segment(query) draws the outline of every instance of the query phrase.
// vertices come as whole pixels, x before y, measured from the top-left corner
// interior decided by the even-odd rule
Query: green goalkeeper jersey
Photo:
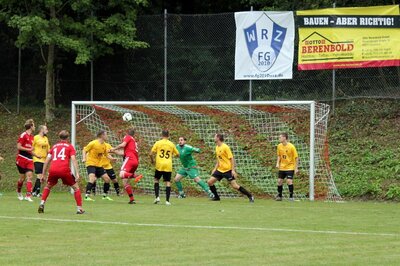
[[[200,152],[200,148],[196,148],[186,144],[184,146],[180,146],[179,144],[175,146],[177,147],[177,149],[179,152],[180,156],[180,160],[184,168],[190,168],[198,165],[196,161],[193,157],[193,152]]]

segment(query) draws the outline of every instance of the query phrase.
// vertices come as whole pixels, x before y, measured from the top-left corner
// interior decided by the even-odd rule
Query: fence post
[[[250,78],[249,83],[249,100],[251,103],[252,99],[252,81]],[[253,6],[251,6],[250,10],[252,13],[253,9]],[[249,107],[251,108],[251,106]],[[250,110],[251,113],[251,109]]]
[[[332,115],[334,115],[335,111],[335,106],[336,90],[336,71],[334,68],[332,71]],[[336,8],[336,2],[335,0],[332,6],[334,7],[332,8]]]
[[[167,9],[165,9],[164,12],[164,101],[167,101]]]
[[[22,63],[21,65],[22,50],[20,46],[18,49],[18,69],[17,92],[17,114],[21,113],[20,112],[20,100],[21,82],[21,71]]]
[[[90,101],[93,101],[94,99],[94,68],[93,59],[91,59],[90,64]],[[91,41],[93,45],[93,31],[91,34]],[[91,12],[91,17],[93,17],[93,9]]]

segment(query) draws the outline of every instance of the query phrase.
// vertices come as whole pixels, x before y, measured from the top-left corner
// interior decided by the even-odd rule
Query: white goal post
[[[238,171],[242,170],[247,182],[261,193],[271,196],[276,192],[276,173],[275,164],[271,165],[261,160],[262,156],[268,157],[268,161],[276,161],[276,146],[280,132],[288,132],[290,141],[293,141],[298,150],[300,159],[300,172],[309,179],[303,182],[308,184],[308,192],[304,191],[296,197],[311,200],[322,198],[335,201],[341,199],[334,182],[327,159],[324,154],[327,141],[327,128],[329,112],[329,105],[310,101],[257,101],[253,102],[241,101],[181,101],[177,102],[113,101],[73,101],[71,111],[71,142],[76,148],[78,153],[90,138],[95,138],[95,132],[101,129],[108,132],[110,144],[114,146],[121,141],[122,134],[129,127],[135,127],[140,143],[148,147],[160,137],[160,130],[167,126],[171,133],[178,131],[175,136],[189,133],[190,139],[205,147],[206,152],[210,153],[214,151],[212,146],[213,136],[218,131],[227,135],[227,143],[231,146],[238,165]],[[140,159],[144,161],[142,171],[152,172],[146,160],[148,153],[143,154],[139,153]],[[134,119],[129,122],[122,121],[122,115],[129,111]],[[202,179],[207,179],[209,170],[205,165]],[[179,162],[174,161],[174,169],[179,169]],[[171,139],[175,144],[178,139]],[[264,155],[259,154],[267,150]],[[177,128],[170,127],[175,124]]]

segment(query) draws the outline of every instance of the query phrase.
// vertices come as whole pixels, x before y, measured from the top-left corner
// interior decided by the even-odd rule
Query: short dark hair
[[[284,132],[280,134],[281,136],[285,137],[286,140],[288,140],[288,133]]]
[[[28,122],[30,123],[25,123],[24,127],[26,131],[27,130],[28,130],[32,128],[34,124],[33,122]]]
[[[169,137],[169,131],[167,130],[162,130],[162,137]]]
[[[134,128],[130,128],[131,129],[128,129],[127,133],[129,134],[127,135],[133,136],[135,133],[135,129]]]
[[[98,139],[99,138],[104,134],[107,132],[104,130],[99,130],[97,134]]]
[[[220,133],[217,133],[216,136],[220,141],[224,141],[224,135]]]
[[[63,130],[59,132],[59,138],[63,140],[65,140],[69,138],[69,132],[67,130]]]

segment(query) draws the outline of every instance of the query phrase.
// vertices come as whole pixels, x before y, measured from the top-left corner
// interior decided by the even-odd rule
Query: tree
[[[146,43],[135,40],[136,34],[135,21],[138,8],[147,4],[147,0],[111,0],[105,1],[83,0],[24,0],[0,0],[0,20],[4,21],[8,26],[20,30],[15,46],[20,47],[39,46],[45,66],[46,78],[46,96],[44,101],[46,109],[46,120],[51,121],[54,117],[55,104],[54,95],[54,70],[57,48],[74,54],[76,64],[84,64],[100,56],[113,53],[115,47],[120,46],[127,49],[148,47]]]

